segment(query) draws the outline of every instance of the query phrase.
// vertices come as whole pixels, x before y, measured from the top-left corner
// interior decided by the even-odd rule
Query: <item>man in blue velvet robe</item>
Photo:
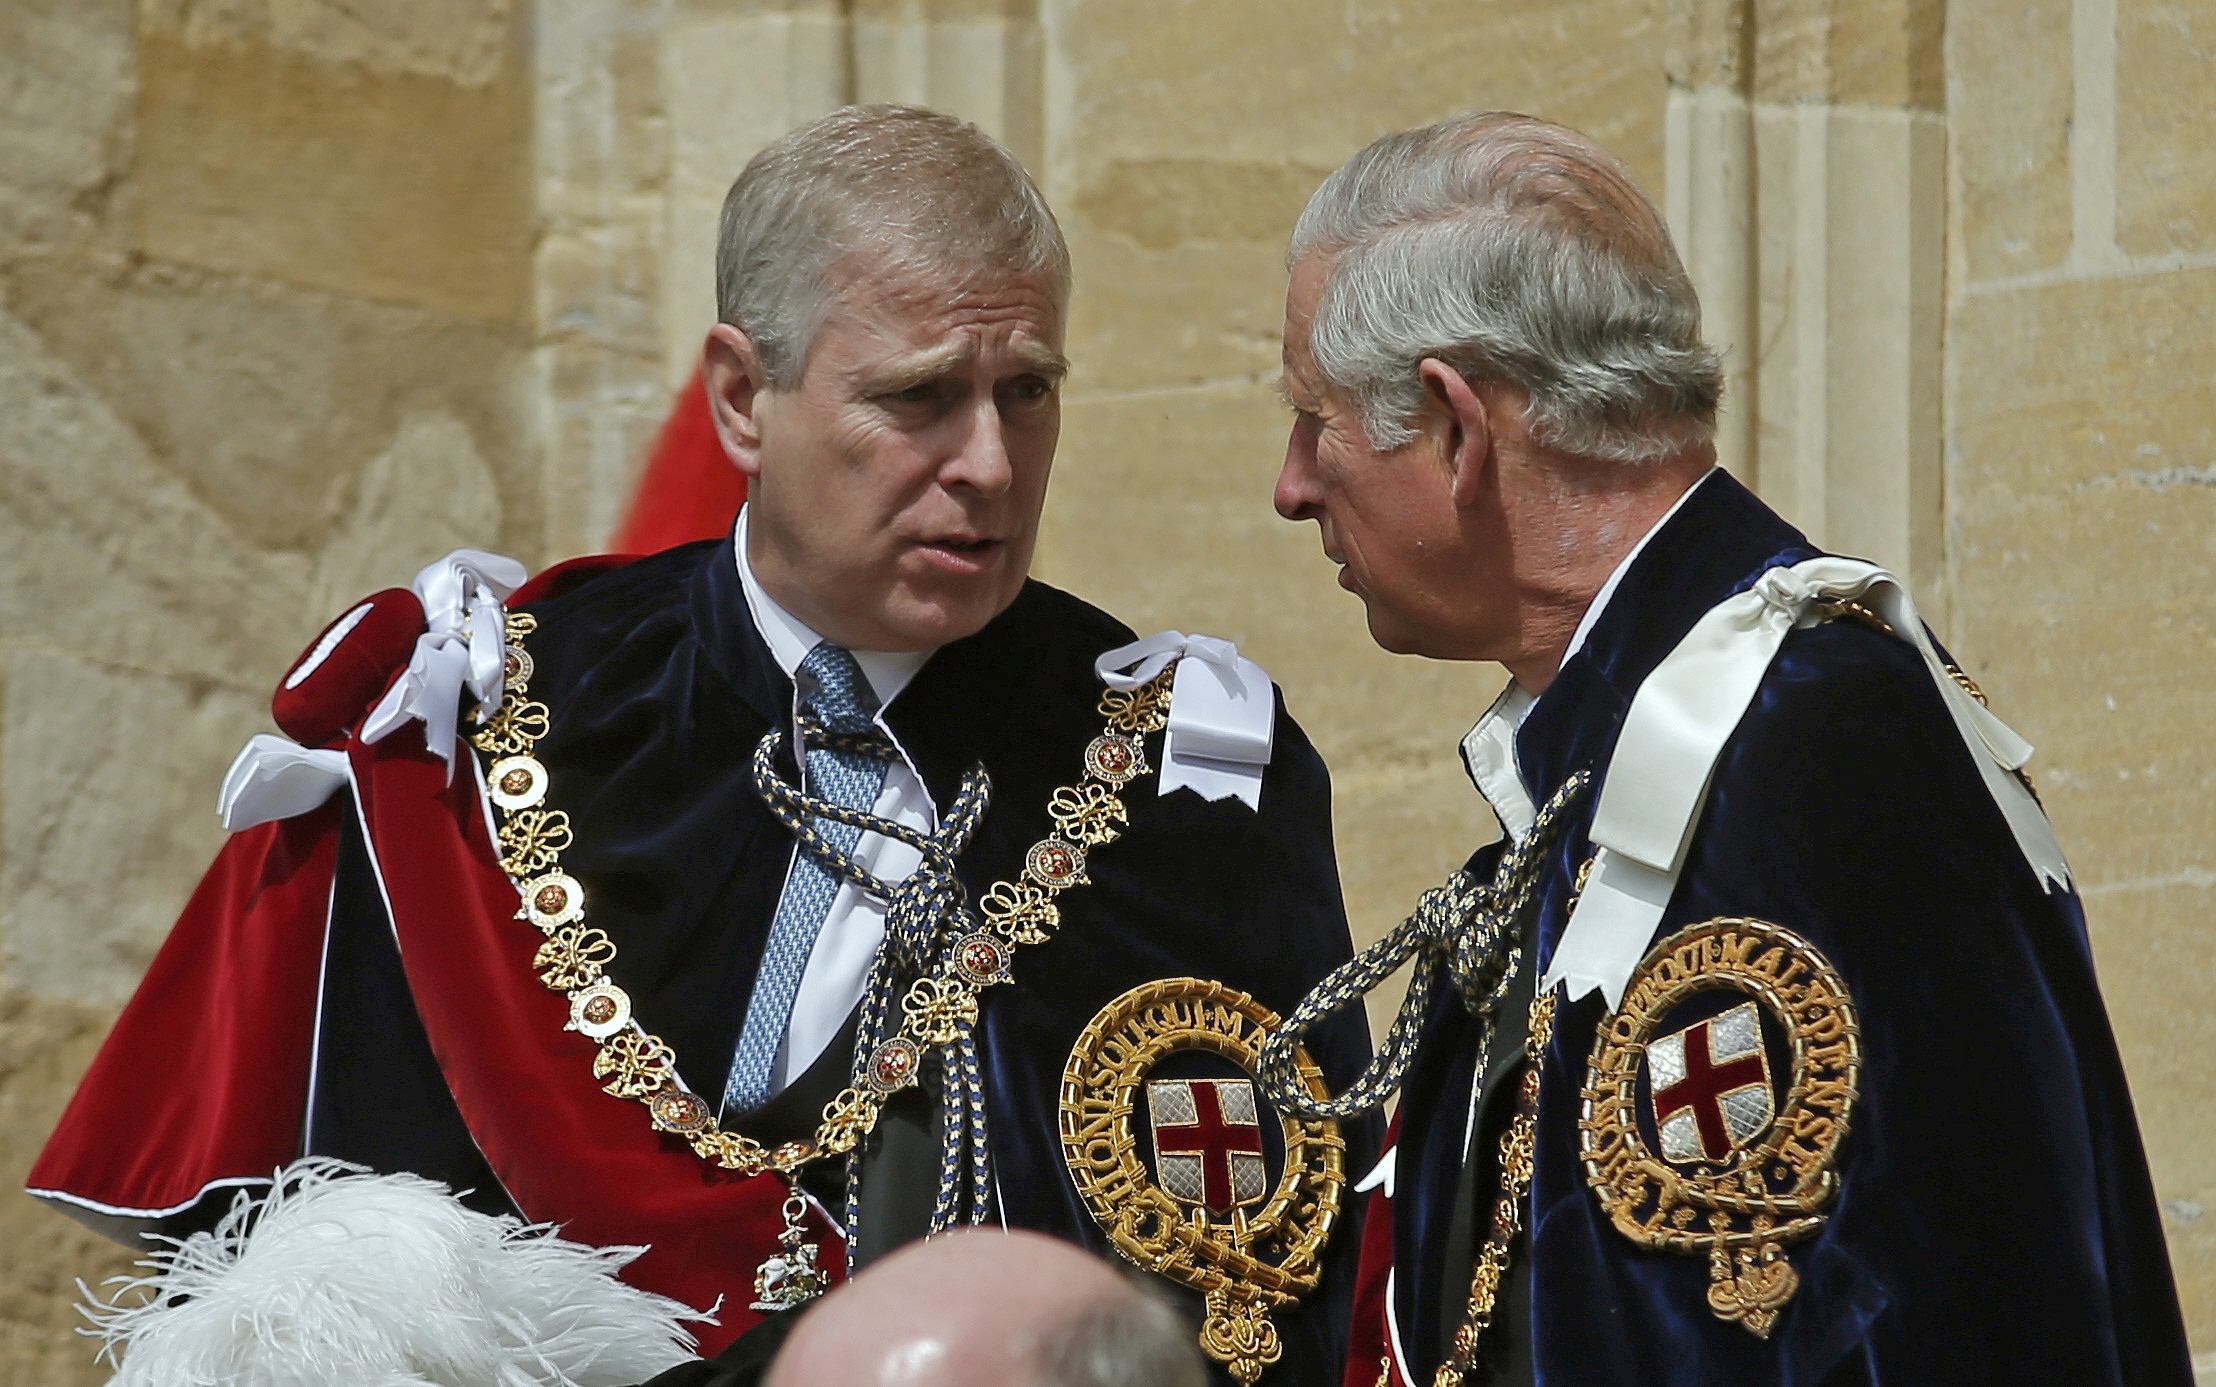
[[[1437,960],[1412,1050],[1392,1044],[1354,1103],[1401,1086],[1396,1137],[1373,1186],[1348,1383],[1737,1384],[2186,1384],[2192,1376],[2149,1176],[2067,868],[2020,768],[2030,753],[1929,640],[1902,585],[1871,564],[1824,555],[1713,462],[1719,359],[1699,338],[1699,306],[1658,215],[1614,158],[1579,134],[1525,117],[1486,113],[1380,139],[1319,189],[1294,233],[1284,383],[1296,416],[1275,500],[1287,519],[1311,520],[1386,649],[1506,665],[1512,682],[1461,746],[1467,769],[1507,830],[1389,946]],[[1357,966],[1301,1009],[1294,1029],[1348,1001],[1377,971]]]
[[[1249,1209],[1273,1198],[1272,1228],[1314,1227],[1283,1279],[1256,1289],[1279,1344],[1256,1364],[1285,1387],[1337,1379],[1355,1246],[1322,1238],[1347,1202],[1336,1177],[1374,1154],[1374,1132],[1278,1123],[1214,1032],[1171,1040],[1116,1120],[1145,1177],[1094,1197],[1075,1178],[1073,1066],[1090,1062],[1094,1018],[1142,986],[1183,1007],[1208,988],[1281,1013],[1352,952],[1335,873],[1326,769],[1263,673],[1224,644],[1175,635],[1103,666],[1134,634],[1109,615],[1027,576],[1058,431],[1069,260],[1051,212],[1016,161],[971,125],[911,108],[857,107],[797,130],[751,162],[726,203],[705,375],[719,436],[750,489],[735,535],[631,561],[581,560],[525,584],[505,561],[464,552],[348,613],[303,657],[278,697],[279,721],[303,746],[259,738],[226,794],[236,835],[41,1161],[39,1193],[106,1228],[181,1231],[298,1153],[437,1177],[489,1212],[517,1211],[590,1243],[648,1245],[626,1278],[721,1316],[701,1337],[712,1352],[750,1325],[783,1326],[817,1283],[943,1225],[988,1221],[1049,1232],[1099,1250],[1139,1197],[1266,1258]],[[1313,1047],[1325,1079],[1344,1083],[1367,1057],[1366,1028],[1352,1016]]]

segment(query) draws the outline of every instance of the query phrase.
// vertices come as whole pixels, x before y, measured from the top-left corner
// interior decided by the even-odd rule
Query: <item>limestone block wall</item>
[[[71,1278],[110,1275],[129,1258],[13,1192],[69,1091],[219,840],[213,791],[238,744],[267,725],[266,697],[287,663],[341,603],[465,542],[538,555],[543,506],[525,407],[532,299],[531,99],[520,8],[506,0],[415,0],[366,6],[323,0],[12,0],[0,7],[0,1186],[0,1382],[52,1384],[105,1380],[73,1326]]]
[[[1905,571],[1935,626],[2042,753],[2034,769],[2081,877],[2108,1000],[2130,1067],[2196,1343],[2216,1356],[2216,1086],[2207,1073],[2216,755],[2204,734],[2216,672],[2216,418],[2201,399],[2216,361],[2216,137],[2204,90],[2216,28],[2189,0],[537,0],[0,0],[0,1183],[16,1182],[214,844],[213,786],[287,660],[340,602],[462,542],[545,560],[598,547],[710,321],[713,214],[736,168],[777,133],[848,100],[919,100],[979,120],[1040,173],[1077,263],[1070,390],[1039,570],[1148,630],[1170,625],[1232,637],[1274,672],[1334,770],[1342,872],[1359,940],[1373,937],[1494,830],[1451,752],[1502,676],[1378,653],[1307,529],[1276,519],[1268,499],[1288,418],[1275,397],[1285,235],[1314,184],[1375,134],[1474,107],[1511,106],[1579,125],[1612,146],[1667,208],[1730,364],[1725,461],[1819,539]],[[0,1382],[99,1382],[67,1309],[72,1277],[106,1275],[125,1259],[20,1198],[0,1192]]]
[[[2216,117],[2204,95],[2216,48],[2216,15],[2205,6],[2138,0],[1961,0],[1948,16],[1948,109],[1958,133],[1951,185],[1947,312],[1947,550],[1956,648],[2041,750],[2036,779],[2079,875],[2108,1007],[2125,1054],[2204,1381],[2216,1377],[2216,1113],[2207,1056],[2216,1045],[2216,1014],[2206,1002],[2216,974],[2216,737],[2216,420],[2208,386],[2216,376]]]

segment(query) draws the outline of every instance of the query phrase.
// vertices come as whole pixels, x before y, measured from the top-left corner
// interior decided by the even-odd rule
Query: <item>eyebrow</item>
[[[975,353],[972,344],[958,342],[920,352],[891,363],[867,376],[862,384],[869,393],[894,393],[927,383],[967,363]],[[1058,380],[1067,375],[1070,365],[1061,353],[1043,346],[1019,342],[1011,351],[1015,363],[1021,370]]]
[[[1031,372],[1058,379],[1068,374],[1069,362],[1063,354],[1050,348],[1028,344],[1018,344],[1014,350],[1017,362]]]

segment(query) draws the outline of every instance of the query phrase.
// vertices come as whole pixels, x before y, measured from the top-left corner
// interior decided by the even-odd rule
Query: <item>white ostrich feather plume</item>
[[[79,1283],[103,1356],[117,1365],[112,1387],[623,1387],[693,1358],[694,1337],[682,1324],[711,1318],[679,1303],[623,1284],[615,1274],[644,1250],[633,1247],[596,1248],[561,1239],[553,1227],[480,1214],[465,1207],[439,1183],[409,1175],[375,1175],[342,1162],[312,1158],[285,1168],[260,1200],[242,1194],[215,1230],[168,1244],[140,1265],[149,1275],[113,1278],[105,1301]]]

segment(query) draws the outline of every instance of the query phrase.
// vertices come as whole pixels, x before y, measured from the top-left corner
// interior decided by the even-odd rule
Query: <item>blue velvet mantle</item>
[[[1754,916],[1798,932],[1833,962],[1861,1014],[1861,1090],[1840,1160],[1842,1190],[1821,1235],[1789,1252],[1803,1282],[1766,1342],[1708,1312],[1706,1257],[1639,1250],[1609,1224],[1577,1158],[1579,1094],[1604,1002],[1596,995],[1562,1008],[1545,1061],[1525,1260],[1533,1379],[1546,1387],[1873,1384],[2188,1384],[2192,1379],[2166,1249],[2121,1066],[2095,980],[2079,898],[2043,891],[1991,801],[1916,653],[1901,639],[1844,619],[1791,633],[1722,757],[1662,934],[1717,916]],[[1532,710],[1516,742],[1522,777],[1541,803],[1576,770],[1605,768],[1633,693],[1700,615],[1771,567],[1818,552],[1728,475],[1714,473],[1642,551],[1585,643]],[[1395,1313],[1414,1382],[1428,1382],[1467,1293],[1468,1266],[1442,1266],[1441,1247],[1461,1170],[1473,1064],[1474,1031],[1458,1005],[1440,1005],[1404,1091],[1395,1211]],[[1559,941],[1575,869],[1589,854],[1590,796],[1548,862],[1535,924],[1538,967]],[[1489,876],[1498,846],[1471,859]]]
[[[762,734],[790,716],[792,690],[750,620],[729,540],[691,545],[606,571],[534,605],[532,695],[550,705],[552,727],[537,749],[576,834],[563,866],[587,885],[593,920],[621,949],[610,970],[632,997],[642,1025],[671,1044],[690,1088],[720,1094],[794,844],[751,788],[749,761]],[[1013,984],[984,993],[980,1033],[998,1193],[1005,1221],[1108,1250],[1066,1171],[1058,1137],[1058,1088],[1074,1039],[1099,1008],[1134,985],[1191,975],[1228,983],[1283,1014],[1351,951],[1335,869],[1327,771],[1282,705],[1258,814],[1236,800],[1209,802],[1186,790],[1160,797],[1150,777],[1132,788],[1126,835],[1091,855],[1088,884],[1064,892],[1057,935],[1016,955]],[[1019,877],[1026,848],[1051,832],[1048,797],[1080,774],[1083,747],[1102,730],[1093,658],[1133,637],[1118,621],[1036,581],[980,634],[939,650],[889,708],[886,718],[939,805],[950,805],[963,772],[981,762],[992,777],[991,805],[958,869],[974,902],[992,882]],[[313,1150],[420,1173],[498,1196],[424,1043],[394,959],[365,947],[326,997]],[[1263,1380],[1288,1387],[1338,1383],[1361,1202],[1350,1195],[1321,1289],[1296,1309],[1277,1311],[1285,1358]],[[1368,1059],[1367,1025],[1355,1013],[1317,1036],[1312,1048],[1335,1086],[1344,1086]],[[1375,1156],[1374,1123],[1347,1124],[1349,1169],[1358,1175]],[[376,928],[333,937],[390,941]],[[342,897],[370,889],[342,873]]]

